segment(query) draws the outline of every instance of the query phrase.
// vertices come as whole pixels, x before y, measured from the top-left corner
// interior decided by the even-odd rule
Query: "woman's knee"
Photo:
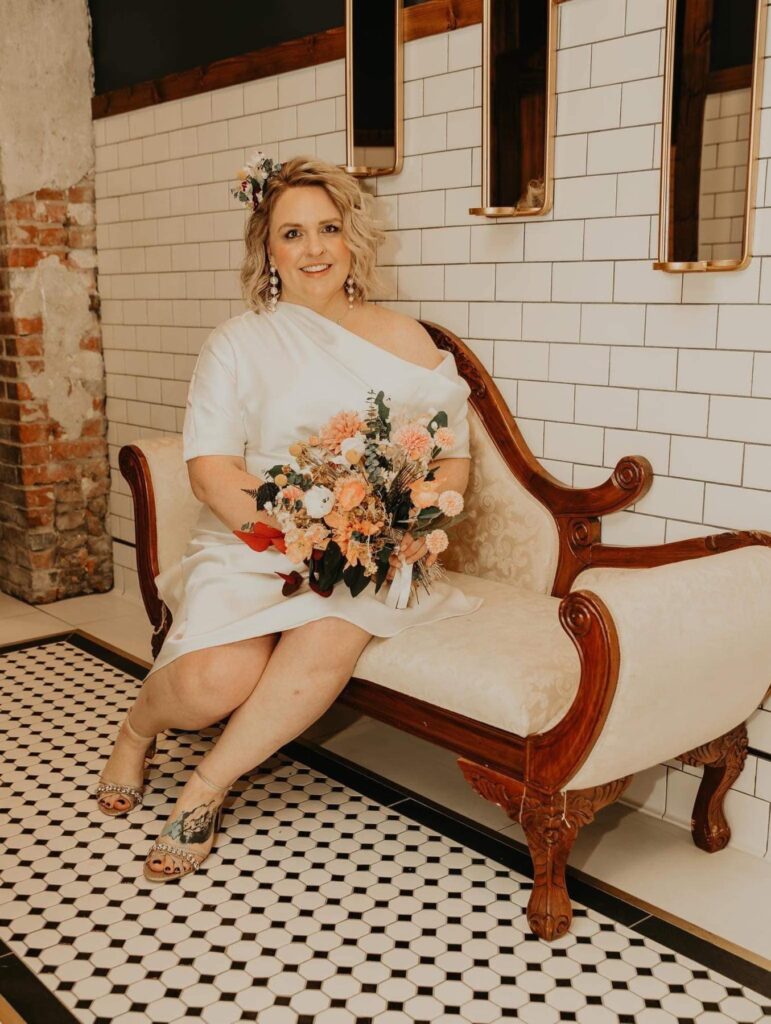
[[[249,695],[257,684],[277,643],[277,635],[273,634],[192,652],[179,658],[168,667],[175,670],[171,675],[170,686],[175,702],[189,713],[198,713],[214,722],[241,704]]]

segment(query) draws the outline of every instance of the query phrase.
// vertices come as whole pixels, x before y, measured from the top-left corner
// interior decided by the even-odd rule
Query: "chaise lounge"
[[[529,926],[541,939],[552,940],[569,930],[572,912],[565,881],[566,861],[579,829],[624,792],[634,773],[671,758],[705,767],[692,816],[693,841],[707,853],[723,849],[731,835],[723,810],[724,797],[742,770],[747,748],[746,719],[764,697],[771,681],[771,533],[735,532],[646,547],[609,546],[601,542],[601,516],[630,507],[648,491],[654,478],[648,460],[637,456],[622,458],[606,483],[576,490],[554,479],[532,455],[493,380],[463,342],[446,329],[425,322],[438,347],[450,350],[470,387],[471,477],[466,496],[467,518],[457,526],[445,562],[451,582],[485,600],[472,616],[451,618],[388,638],[372,638],[339,700],[364,713],[453,750],[466,779],[482,797],[502,806],[524,829],[534,865],[534,885],[528,907]],[[152,653],[156,655],[171,624],[170,610],[159,600],[154,577],[181,558],[200,507],[190,488],[179,437],[152,437],[121,448],[120,467],[131,488],[135,511],[138,572],[143,600],[154,629]]]

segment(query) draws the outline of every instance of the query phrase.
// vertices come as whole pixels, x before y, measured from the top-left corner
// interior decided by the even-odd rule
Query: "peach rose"
[[[434,482],[421,480],[410,485],[411,499],[412,503],[416,508],[421,509],[432,506],[437,504],[438,498],[438,493]]]
[[[361,480],[355,477],[347,477],[338,481],[335,487],[335,492],[338,506],[345,511],[349,511],[358,506],[367,494],[367,488]]]

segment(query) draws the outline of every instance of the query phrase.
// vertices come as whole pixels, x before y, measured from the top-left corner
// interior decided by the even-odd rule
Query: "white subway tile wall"
[[[605,477],[622,454],[638,453],[650,459],[657,475],[652,490],[633,510],[606,518],[603,538],[610,543],[661,543],[733,528],[771,529],[771,185],[771,74],[765,80],[755,255],[749,269],[736,273],[674,276],[652,270],[657,232],[665,0],[573,0],[561,7],[554,210],[543,220],[489,222],[467,212],[480,203],[481,27],[475,26],[410,42],[405,47],[406,152],[403,172],[367,183],[391,229],[380,256],[383,277],[377,299],[408,313],[444,324],[466,340],[492,373],[535,454],[562,480],[586,487]],[[343,61],[337,61],[95,122],[98,253],[112,474],[111,518],[118,588],[140,599],[133,559],[134,526],[128,489],[117,468],[118,448],[138,437],[180,432],[186,392],[196,355],[211,328],[243,308],[238,285],[245,213],[228,192],[237,168],[256,145],[277,159],[308,152],[341,164],[345,156]],[[760,855],[766,853],[771,795],[768,769],[743,786],[734,842]],[[694,779],[672,764],[644,806],[650,813],[686,822]],[[721,110],[712,131],[715,150],[745,142],[744,110]],[[752,744],[771,753],[771,702],[751,722]],[[730,219],[735,212],[729,195],[715,214]],[[738,164],[743,153],[725,148],[722,164]]]

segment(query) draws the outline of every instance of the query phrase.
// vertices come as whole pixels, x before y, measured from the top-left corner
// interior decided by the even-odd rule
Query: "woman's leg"
[[[329,617],[283,632],[256,687],[231,716],[217,743],[201,762],[197,771],[191,774],[160,837],[178,846],[185,821],[195,821],[199,826],[195,844],[186,844],[194,853],[206,853],[212,846],[214,814],[231,785],[240,777],[256,767],[283,745],[298,736],[332,704],[349,679],[357,661],[372,634],[345,620]],[[148,860],[153,871],[174,872],[176,860],[167,853],[154,853]]]
[[[169,728],[200,729],[217,722],[244,701],[255,687],[277,642],[277,633],[187,653],[151,675],[146,681],[127,717],[130,726],[139,736],[122,726],[116,739],[114,748],[101,776],[104,781],[139,787],[142,782],[144,754],[150,742],[139,738],[152,736]],[[101,796],[101,803],[121,811],[129,806],[126,798],[117,793],[106,793]]]

